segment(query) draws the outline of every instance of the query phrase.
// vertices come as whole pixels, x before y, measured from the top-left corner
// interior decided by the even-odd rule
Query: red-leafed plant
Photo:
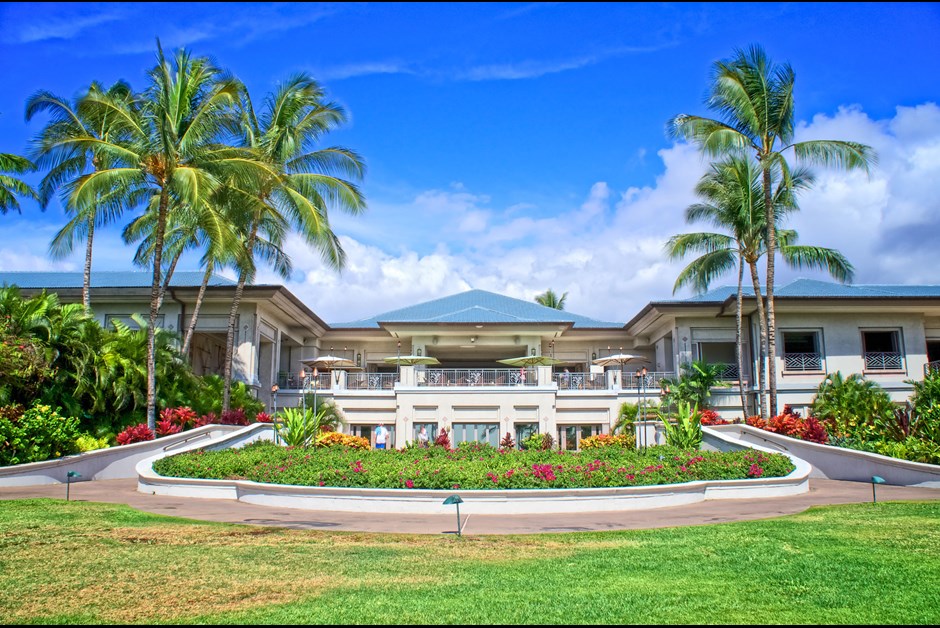
[[[175,423],[168,419],[164,419],[156,423],[156,432],[157,436],[165,436],[180,433],[184,428],[180,425]]]
[[[719,417],[721,416],[715,411],[711,409],[705,409],[700,411],[700,424],[704,426],[719,425],[726,425],[732,422]]]
[[[125,445],[140,442],[154,440],[155,436],[153,431],[144,423],[129,427],[117,435],[116,439],[119,445]]]
[[[220,418],[220,423],[226,425],[247,426],[249,422],[245,413],[244,410],[239,408],[240,409],[233,409],[223,412]]]
[[[273,417],[262,411],[256,414],[255,421],[261,423],[273,423]]]
[[[199,416],[190,407],[179,407],[177,408],[166,408],[160,414],[161,421],[167,421],[178,426],[183,430],[187,429],[195,424]]]
[[[507,449],[513,449],[515,446],[515,442],[511,435],[511,433],[507,431],[503,438],[500,442],[500,448]]]
[[[435,439],[434,443],[435,445],[443,447],[447,449],[451,449],[451,443],[449,437],[448,432],[446,428],[442,428]]]
[[[747,417],[745,421],[746,425],[760,429],[766,429],[767,423],[765,420],[758,416],[751,416]]]
[[[824,444],[829,443],[829,436],[827,426],[825,422],[811,416],[805,419],[801,436],[802,440]]]

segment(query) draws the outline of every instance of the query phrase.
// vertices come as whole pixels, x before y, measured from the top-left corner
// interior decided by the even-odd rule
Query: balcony
[[[940,371],[940,360],[930,362],[924,365],[924,373],[925,377],[930,375],[932,372],[936,372]]]
[[[644,382],[643,376],[638,377],[634,371],[623,370],[621,374],[621,384],[623,389],[639,388],[641,384],[645,389],[660,388],[660,382],[666,378],[674,378],[676,373],[668,372],[647,371]]]
[[[376,373],[354,372],[347,372],[346,377],[346,388],[349,390],[389,390],[393,389],[395,384],[398,380],[398,373]]]
[[[553,374],[553,379],[557,384],[559,390],[602,390],[607,388],[606,373],[595,373],[573,372],[571,373],[557,373]]]
[[[784,353],[784,371],[790,372],[822,371],[822,355],[819,353]]]
[[[453,387],[476,386],[486,387],[501,386],[529,386],[533,387],[537,385],[537,375],[535,369],[480,369],[430,369],[417,373],[417,385],[423,387]]]
[[[903,370],[902,354],[898,352],[867,352],[864,354],[865,366],[865,370],[870,371],[898,371]]]

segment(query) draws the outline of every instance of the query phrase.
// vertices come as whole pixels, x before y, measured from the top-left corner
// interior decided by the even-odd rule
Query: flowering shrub
[[[369,450],[371,447],[369,440],[365,438],[332,431],[320,433],[315,440],[316,447],[342,447],[363,450]]]
[[[635,447],[635,436],[632,434],[622,434],[618,435],[606,434],[600,434],[581,439],[579,447],[583,450],[611,447],[631,448]]]
[[[101,449],[104,449],[110,447],[109,439],[107,437],[97,438],[88,434],[81,434],[75,441],[76,448],[79,453]]]
[[[48,405],[38,403],[24,411],[20,406],[4,407],[0,413],[0,466],[12,465],[45,460],[77,452],[76,441],[79,435],[79,419],[60,416],[58,408],[54,409]]]
[[[257,442],[236,450],[190,452],[164,458],[155,463],[154,469],[163,476],[217,479],[235,478],[272,483],[311,486],[423,489],[511,489],[608,487],[654,485],[709,480],[785,476],[794,466],[786,455],[749,450],[730,452],[682,451],[674,447],[653,446],[644,453],[629,448],[609,447],[580,452],[499,450],[492,447],[478,448],[467,446],[452,451],[438,447],[380,451],[327,446],[316,451],[279,446],[269,442]]]
[[[137,425],[129,427],[117,435],[116,439],[119,445],[125,445],[140,442],[154,440],[155,436],[153,431],[149,429],[146,423],[142,423]]]

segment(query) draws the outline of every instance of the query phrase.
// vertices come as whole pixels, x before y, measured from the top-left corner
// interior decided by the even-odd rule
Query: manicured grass
[[[196,522],[137,512],[125,506],[40,499],[0,502],[0,618],[6,623],[338,623],[342,624],[403,623],[699,624],[704,623],[765,624],[940,624],[940,502],[859,504],[811,509],[805,513],[773,520],[657,530],[515,536],[456,537],[302,531]]]

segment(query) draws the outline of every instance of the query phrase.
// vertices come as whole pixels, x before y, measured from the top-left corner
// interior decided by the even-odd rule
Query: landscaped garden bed
[[[160,459],[153,464],[154,470],[162,476],[208,479],[247,480],[265,483],[307,486],[420,489],[470,489],[596,488],[658,485],[704,480],[729,480],[786,476],[795,468],[788,456],[751,450],[732,452],[685,451],[669,446],[650,447],[644,452],[618,446],[580,452],[560,451],[523,451],[496,449],[486,445],[465,443],[454,450],[438,447],[383,451],[328,447],[310,449],[279,446],[269,442],[259,442],[237,449],[189,452]]]

